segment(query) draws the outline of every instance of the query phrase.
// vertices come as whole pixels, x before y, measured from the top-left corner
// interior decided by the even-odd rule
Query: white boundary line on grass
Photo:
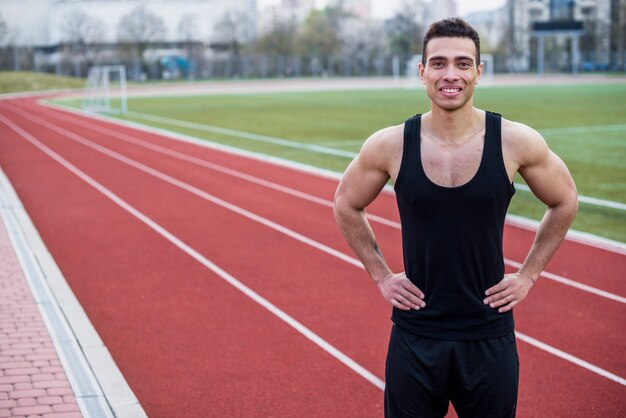
[[[589,196],[579,195],[578,197],[579,201],[585,203],[598,206],[606,207],[619,210],[626,210],[626,204],[624,203],[618,202],[602,199],[590,197]],[[526,192],[531,192],[531,189],[525,184],[519,183],[515,183],[514,185],[516,189]]]
[[[340,173],[264,154],[248,151],[214,142],[208,139],[203,139],[160,128],[145,125],[135,122],[123,120],[99,114],[95,114],[59,104],[42,102],[41,105],[66,112],[115,124],[121,126],[125,126],[177,140],[257,160],[319,176],[340,181],[342,174]],[[586,245],[596,247],[604,250],[626,255],[626,243],[624,243],[584,232],[570,229],[566,235],[566,239]],[[507,223],[512,225],[530,230],[536,231],[539,224],[538,221],[515,215],[507,215]],[[392,187],[386,186],[384,191],[390,194],[395,194]]]
[[[333,207],[333,202],[291,188],[246,174],[182,153],[124,134],[105,128],[91,126],[83,121],[75,121],[66,117],[60,117],[55,115],[51,118],[86,128],[162,154],[235,177],[327,207]],[[568,286],[622,303],[626,303],[626,298],[555,274],[542,271],[541,276]],[[86,146],[93,148],[114,158],[132,165],[141,170],[148,172],[146,166],[137,166],[133,159],[127,162],[128,158],[92,142],[86,143],[86,139],[65,130],[57,125],[49,124],[48,127],[57,126],[54,130],[79,142]],[[226,203],[200,190],[193,188],[183,183],[181,187],[197,195],[220,205],[226,205]],[[366,214],[369,220],[397,229],[401,229],[400,223],[372,214]],[[504,263],[515,268],[520,268],[521,263],[504,258]],[[361,268],[360,262],[353,257],[345,260]],[[333,249],[316,247],[324,252],[333,253]],[[35,118],[40,120],[41,125],[44,121],[35,116],[25,116],[36,122]],[[266,223],[271,221],[264,220],[260,222],[276,229],[278,228]],[[151,168],[149,174],[161,177],[163,173],[153,174]],[[172,183],[173,179],[168,177],[162,180]],[[242,214],[253,219],[251,214]],[[295,238],[305,242],[304,238]],[[341,258],[348,255],[341,254]]]
[[[572,134],[584,133],[597,132],[617,132],[626,131],[626,124],[615,124],[611,125],[592,125],[575,127],[563,128],[545,128],[538,131],[543,135],[549,135]]]
[[[203,139],[173,131],[149,126],[139,123],[84,111],[56,103],[40,102],[42,106],[95,119],[122,126],[130,127],[138,130],[197,145],[260,161],[338,181],[343,177],[341,173],[313,166],[260,153],[249,151],[215,142],[208,139]],[[581,231],[570,229],[566,235],[566,239],[586,245],[621,254],[626,254],[626,243],[624,243]],[[535,220],[515,215],[507,215],[507,223],[535,231],[540,223]],[[385,193],[395,194],[392,186],[387,186],[383,189]]]
[[[303,143],[283,138],[271,137],[238,130],[229,129],[211,125],[189,122],[161,116],[155,116],[138,112],[130,112],[126,112],[129,116],[154,122],[175,126],[236,137],[251,140],[319,153],[349,158],[355,158],[357,153],[324,146]],[[626,210],[626,204],[618,202],[586,196],[579,194],[579,201],[588,204],[599,206],[607,207],[619,210]],[[523,184],[515,183],[516,188],[526,192],[530,192],[530,188]],[[615,125],[621,128],[626,126],[626,125]],[[565,132],[574,128],[566,128]],[[557,128],[551,131],[557,131]]]
[[[576,242],[588,246],[592,246],[604,250],[622,255],[626,255],[626,244],[621,242],[601,237],[585,232],[570,229],[567,233],[566,238],[569,241]],[[506,222],[508,225],[536,232],[540,222],[535,220],[516,215],[506,215]]]
[[[318,153],[343,157],[348,158],[353,158],[356,154],[352,152],[314,144],[308,144],[286,139],[226,128],[210,125],[178,120],[166,117],[150,115],[131,111],[125,113],[130,116],[158,123],[165,124],[212,133],[229,136],[286,147],[305,150]]]
[[[166,239],[229,283],[302,334],[338,360],[373,384],[380,389],[384,390],[384,382],[309,329],[206,258],[148,217],[120,198],[108,189],[73,165],[68,161],[22,129],[17,126],[16,132],[63,166]],[[212,202],[287,235],[304,243],[310,245],[359,268],[364,268],[358,260],[339,252],[300,234],[234,205],[212,196],[207,193],[109,149],[59,127],[56,131],[69,138],[131,166],[202,197],[207,196]],[[588,370],[620,384],[625,385],[626,379],[623,378],[585,361],[532,338],[527,337],[526,342],[549,352]],[[46,127],[50,129],[51,123],[47,123]]]

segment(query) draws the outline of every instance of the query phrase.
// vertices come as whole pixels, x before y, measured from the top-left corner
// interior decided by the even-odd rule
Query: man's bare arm
[[[398,126],[387,130],[376,133],[366,141],[359,154],[347,169],[338,187],[335,197],[334,212],[337,223],[347,242],[378,286],[384,298],[393,305],[401,309],[419,309],[424,306],[423,293],[409,281],[403,273],[393,274],[384,259],[382,252],[378,246],[373,232],[366,218],[364,210],[377,196],[390,178],[389,168],[397,156],[389,142],[389,135],[397,134]]]
[[[546,212],[539,226],[532,246],[523,264],[517,273],[505,275],[500,283],[486,291],[485,303],[494,308],[498,308],[499,312],[505,312],[511,309],[524,298],[558,248],[575,217],[578,207],[578,202],[575,184],[566,166],[558,156],[549,150],[543,139],[539,134],[527,127],[522,126],[516,129],[515,135],[523,135],[517,146],[519,158],[519,171],[535,196],[547,206]]]

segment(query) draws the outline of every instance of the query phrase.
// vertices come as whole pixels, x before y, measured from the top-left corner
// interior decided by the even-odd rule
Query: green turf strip
[[[408,117],[428,110],[428,101],[424,90],[397,89],[380,91],[300,92],[244,95],[134,98],[128,102],[131,111],[280,138],[307,144],[327,146],[357,153],[361,142],[378,129],[403,122]],[[543,134],[550,147],[566,162],[576,182],[580,194],[597,198],[621,202],[626,202],[626,84],[501,87],[478,87],[475,96],[475,106],[501,113],[508,119],[528,124]],[[349,162],[348,158],[334,156],[189,128],[176,127],[166,123],[150,122],[125,115],[126,119],[183,133],[240,148],[268,154],[336,171],[342,172]],[[626,211],[582,204],[574,225],[575,229],[626,242]],[[510,213],[537,219],[541,218],[543,209],[528,192],[518,191],[512,202]]]
[[[55,75],[51,74],[37,73],[25,71],[18,72],[12,71],[0,71],[0,94],[9,93],[58,89],[82,88],[85,84],[85,79]]]

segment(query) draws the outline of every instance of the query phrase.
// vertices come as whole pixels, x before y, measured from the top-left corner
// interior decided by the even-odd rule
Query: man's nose
[[[452,65],[446,67],[446,70],[443,77],[447,80],[454,80],[458,79],[458,75],[456,71],[456,67]]]

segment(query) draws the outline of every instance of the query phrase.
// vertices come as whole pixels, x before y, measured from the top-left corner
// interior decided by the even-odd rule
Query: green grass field
[[[85,80],[79,78],[59,76],[51,74],[47,74],[24,71],[17,72],[9,71],[0,71],[0,94],[9,93],[29,91],[52,90],[60,89],[81,88],[85,86]]]
[[[374,131],[393,124],[400,124],[409,116],[429,110],[425,91],[398,89],[381,91],[355,91],[208,96],[132,98],[128,108],[133,112],[285,139],[304,144],[319,145],[356,153],[362,142]],[[626,84],[502,87],[480,87],[475,94],[475,106],[501,113],[507,118],[528,124],[543,134],[549,145],[568,165],[581,195],[621,202],[626,202]],[[180,132],[231,146],[268,154],[340,172],[348,165],[349,158],[222,134],[191,127],[176,126],[168,121],[149,121],[139,115],[131,113],[125,119]],[[573,228],[626,243],[626,211],[590,205],[582,203]],[[510,213],[539,220],[544,209],[528,192],[518,191],[511,204]]]

